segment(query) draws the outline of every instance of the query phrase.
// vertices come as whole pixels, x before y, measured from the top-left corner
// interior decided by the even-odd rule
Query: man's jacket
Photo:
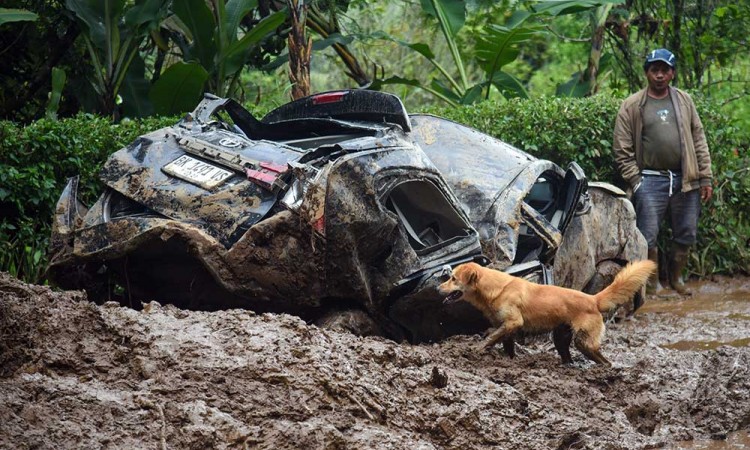
[[[670,86],[670,94],[675,112],[680,139],[682,180],[682,188],[683,192],[711,185],[712,174],[710,156],[702,124],[692,99],[688,93]],[[618,112],[614,132],[614,153],[619,172],[632,188],[641,181],[641,169],[644,169],[642,140],[643,110],[647,97],[647,87],[625,99]]]

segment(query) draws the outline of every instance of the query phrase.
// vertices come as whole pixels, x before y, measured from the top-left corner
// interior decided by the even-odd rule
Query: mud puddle
[[[696,314],[708,317],[723,317],[729,315],[741,319],[750,320],[750,291],[722,292],[715,292],[711,289],[695,289],[695,294],[688,296],[679,296],[670,291],[662,296],[651,296],[643,307],[642,312],[655,313],[667,313],[680,316],[694,315]],[[694,289],[700,287],[696,285]]]
[[[668,321],[685,325],[671,335],[662,337],[666,341],[662,346],[668,349],[706,351],[715,350],[724,345],[736,347],[750,347],[750,335],[746,333],[747,326],[733,327],[728,324],[750,323],[750,288],[742,284],[729,291],[719,289],[714,285],[702,285],[696,284],[691,287],[694,292],[692,296],[682,297],[674,295],[652,296],[638,313],[643,316],[656,316],[647,320]]]
[[[732,294],[748,280],[705,283],[696,298],[680,301],[652,300],[630,320],[609,324],[602,351],[615,365],[611,368],[594,366],[573,350],[574,366],[562,366],[549,339],[533,339],[521,346],[515,359],[506,358],[499,349],[478,353],[479,336],[457,336],[429,346],[400,344],[380,338],[363,338],[318,328],[290,315],[257,314],[246,310],[196,312],[151,302],[140,312],[113,304],[93,305],[79,292],[56,292],[41,286],[26,285],[0,272],[0,449],[120,448],[315,449],[457,449],[528,450],[695,448],[716,450],[746,446],[750,417],[750,346],[719,345],[712,349],[669,349],[678,342],[734,342],[750,336],[746,294],[737,301]]]
[[[714,324],[716,329],[712,334],[715,340],[681,340],[661,346],[666,349],[689,351],[712,351],[724,345],[736,347],[750,347],[750,336],[736,339],[737,335],[730,326],[721,326],[721,322],[727,319],[734,321],[750,321],[750,289],[741,283],[729,293],[713,285],[704,285],[693,283],[694,296],[680,297],[673,294],[660,297],[652,297],[639,313],[644,314],[661,314],[694,319]],[[666,448],[676,450],[733,450],[750,449],[750,432],[743,430],[730,433],[725,439],[710,440],[700,439],[692,441],[682,441],[671,444]],[[699,329],[689,334],[704,334]]]
[[[750,434],[746,431],[740,431],[729,435],[725,440],[707,440],[685,441],[673,444],[668,447],[669,450],[745,450],[750,449]]]

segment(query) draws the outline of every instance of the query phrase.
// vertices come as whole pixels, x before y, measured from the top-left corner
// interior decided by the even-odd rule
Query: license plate
[[[183,155],[163,167],[164,172],[200,186],[206,189],[211,189],[219,185],[234,175],[234,172],[229,171],[211,164],[202,161],[187,155]]]

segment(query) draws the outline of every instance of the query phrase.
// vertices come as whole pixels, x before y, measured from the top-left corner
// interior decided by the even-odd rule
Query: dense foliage
[[[106,157],[141,134],[175,122],[175,118],[150,119],[113,124],[110,120],[86,114],[59,121],[41,120],[25,126],[0,121],[0,270],[8,271],[28,280],[37,281],[43,270],[51,220],[56,201],[68,177],[81,174],[82,201],[90,205],[101,188],[96,175]],[[602,96],[583,99],[546,98],[538,100],[515,100],[507,102],[487,102],[457,108],[431,109],[427,111],[467,124],[504,140],[539,157],[550,159],[565,167],[570,161],[578,161],[591,179],[623,184],[616,176],[611,151],[611,134],[619,100]],[[750,137],[734,126],[712,104],[702,100],[698,104],[712,152],[715,181],[715,199],[706,208],[701,223],[699,242],[690,266],[694,273],[704,276],[714,273],[750,273],[750,249],[746,240],[750,233],[750,179],[747,175],[750,165]]]
[[[352,0],[183,0],[4,0],[0,14],[0,118],[26,123],[42,117],[70,117],[83,110],[117,118],[181,113],[190,109],[205,91],[263,104],[287,100],[298,82],[289,67],[310,68],[310,92],[355,85],[378,88],[430,103],[466,104],[500,97],[587,96],[599,92],[623,94],[642,85],[642,59],[650,49],[667,46],[678,56],[676,84],[716,98],[735,119],[747,124],[750,110],[750,46],[746,31],[750,22],[750,2],[726,0],[671,1],[573,0],[492,1],[488,0],[421,0],[416,2]],[[301,41],[289,52],[290,30],[297,30]],[[289,4],[299,4],[307,14],[289,14]]]
[[[77,175],[81,175],[81,187],[82,199],[90,205],[101,188],[97,176],[100,167],[110,153],[127,144],[140,135],[170,123],[174,123],[176,119],[145,119],[141,121],[125,121],[115,125],[107,119],[87,114],[81,114],[75,117],[58,121],[43,119],[24,127],[7,121],[0,121],[0,270],[10,272],[30,281],[37,281],[44,268],[45,256],[55,204],[68,178]]]
[[[91,112],[115,118],[143,117],[155,114],[176,114],[190,110],[205,91],[238,98],[243,96],[246,86],[239,86],[240,73],[251,68],[256,70],[281,51],[285,38],[282,31],[287,16],[282,3],[253,0],[137,0],[5,0],[0,12],[0,73],[0,117],[24,123],[55,113],[69,117],[80,111]]]

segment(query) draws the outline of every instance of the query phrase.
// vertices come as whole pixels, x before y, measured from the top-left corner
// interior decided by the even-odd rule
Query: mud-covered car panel
[[[588,189],[591,204],[586,214],[576,215],[571,221],[562,244],[558,251],[554,262],[555,282],[560,285],[587,291],[598,291],[592,283],[598,282],[590,274],[616,271],[629,261],[646,258],[647,246],[642,235],[634,225],[635,219],[635,211],[631,203],[619,189],[609,183],[589,183]],[[613,264],[617,266],[610,269],[604,268]]]
[[[459,200],[473,222],[481,221],[498,193],[503,191],[534,158],[505,143],[478,131],[440,117],[425,115],[412,115],[413,132],[409,135],[424,151],[451,184]]]
[[[239,237],[237,231],[246,229],[266,215],[277,201],[276,193],[249,179],[246,174],[239,171],[243,165],[239,162],[235,168],[216,156],[219,152],[232,152],[238,162],[242,160],[251,161],[262,171],[264,166],[273,165],[282,173],[286,171],[288,163],[299,159],[303,153],[263,141],[253,142],[222,130],[214,130],[187,136],[179,126],[155,132],[141,138],[126,148],[114,153],[104,165],[101,174],[103,181],[111,188],[125,197],[166,217],[193,224],[217,238],[223,245],[228,246]],[[230,177],[215,187],[208,189],[189,180],[164,170],[167,166],[187,156],[202,164],[201,168],[218,168],[231,173]],[[204,148],[204,153],[198,154],[196,148]],[[187,146],[194,148],[192,152],[186,151]]]
[[[438,268],[452,260],[480,253],[477,236],[461,209],[455,206],[455,199],[440,174],[423,153],[404,148],[355,153],[338,161],[329,175],[326,208],[337,212],[326,216],[326,237],[332,245],[328,245],[327,262],[330,294],[335,297],[353,296],[365,300],[373,308],[389,295],[394,283],[409,274],[429,268]],[[429,235],[431,245],[423,246],[414,241],[421,236]],[[355,282],[333,275],[343,273],[359,279]],[[430,203],[416,201],[430,192]],[[346,271],[351,267],[360,267],[358,271]],[[357,292],[351,292],[352,285],[358,287]]]
[[[413,131],[410,135],[436,165],[451,186],[480,236],[485,254],[492,260],[495,267],[502,269],[539,258],[546,263],[551,262],[562,239],[562,235],[576,210],[576,204],[586,190],[586,178],[579,166],[572,164],[566,172],[552,162],[538,159],[501,141],[447,119],[428,115],[413,115],[412,119]]]

